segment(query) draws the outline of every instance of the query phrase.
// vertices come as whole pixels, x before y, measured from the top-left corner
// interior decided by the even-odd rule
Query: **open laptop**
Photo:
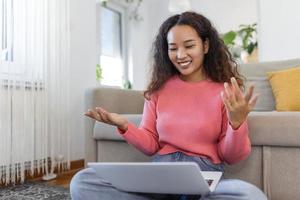
[[[111,185],[117,189],[129,192],[157,193],[166,194],[206,194],[212,191],[214,191],[222,175],[222,172],[202,171],[196,163],[192,162],[141,162],[119,163],[108,163],[96,162],[92,163],[90,162],[87,166],[94,169],[99,177],[102,178],[103,183]]]

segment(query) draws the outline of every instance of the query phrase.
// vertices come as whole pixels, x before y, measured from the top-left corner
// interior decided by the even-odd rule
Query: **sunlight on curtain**
[[[0,56],[0,161],[0,180],[6,184],[24,180],[25,172],[32,174],[41,172],[47,174],[52,173],[55,167],[65,170],[70,167],[70,133],[69,124],[70,120],[69,113],[69,76],[70,72],[69,63],[69,27],[70,23],[69,16],[69,0],[0,0],[0,10],[7,11],[5,15],[0,13]],[[12,59],[4,59],[3,54],[9,51],[12,55]],[[51,168],[47,167],[51,160]]]

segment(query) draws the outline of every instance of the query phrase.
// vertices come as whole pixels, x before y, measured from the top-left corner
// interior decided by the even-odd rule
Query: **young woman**
[[[166,161],[170,162],[191,161],[196,162],[202,170],[217,171],[224,171],[224,163],[233,164],[245,159],[251,151],[251,146],[248,135],[247,116],[256,103],[257,95],[253,95],[253,86],[244,94],[242,90],[243,86],[243,81],[237,70],[237,66],[217,32],[208,19],[201,15],[193,12],[186,12],[179,15],[175,15],[167,19],[161,26],[158,34],[153,45],[153,69],[151,82],[144,94],[145,100],[143,115],[140,126],[136,127],[119,114],[109,112],[100,107],[88,111],[86,115],[98,121],[116,126],[119,132],[128,142],[147,155],[155,155],[154,162]],[[73,199],[128,199],[132,200],[149,199],[196,199],[207,200],[212,199],[266,200],[266,196],[255,186],[240,180],[234,180],[222,179],[218,185],[215,191],[205,196],[179,195],[160,195],[122,192],[101,182],[92,169],[84,169],[73,177],[71,184],[71,194]]]

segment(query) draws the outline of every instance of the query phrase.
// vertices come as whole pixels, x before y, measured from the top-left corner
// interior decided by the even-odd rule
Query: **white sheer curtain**
[[[69,23],[69,0],[0,0],[0,11],[6,10],[6,14],[2,16],[0,27],[0,51],[2,55],[0,61],[0,180],[6,184],[24,180],[25,172],[51,174],[55,168],[64,170],[69,168],[70,162],[69,104]],[[4,59],[3,54],[8,51],[12,54],[11,59]]]

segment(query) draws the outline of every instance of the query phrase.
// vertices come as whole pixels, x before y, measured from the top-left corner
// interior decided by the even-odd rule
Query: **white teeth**
[[[182,66],[186,66],[190,64],[192,62],[190,61],[187,61],[185,62],[178,63]]]

